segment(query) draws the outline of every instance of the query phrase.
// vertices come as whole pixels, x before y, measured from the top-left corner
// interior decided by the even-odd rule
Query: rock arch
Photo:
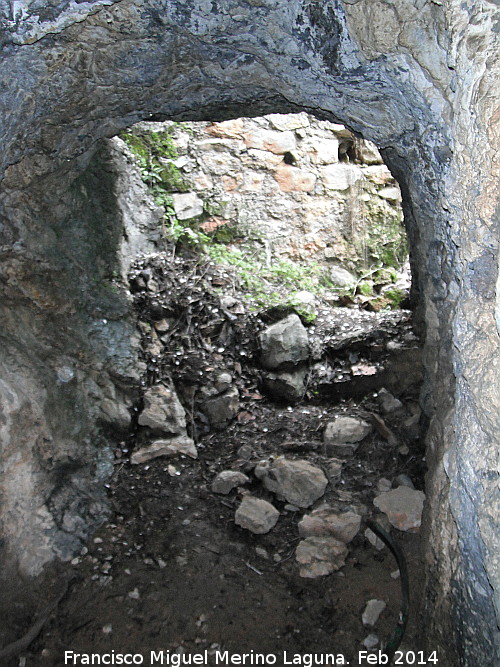
[[[288,0],[89,0],[85,2],[0,1],[1,39],[0,270],[2,294],[0,439],[2,446],[2,558],[34,576],[58,554],[67,557],[105,505],[95,484],[107,469],[98,438],[107,421],[98,407],[106,397],[115,401],[132,394],[137,376],[127,301],[109,288],[110,277],[117,270],[123,211],[117,204],[118,177],[100,140],[142,119],[219,119],[270,112],[306,110],[324,118],[341,121],[377,144],[402,187],[420,315],[426,327],[426,382],[423,400],[429,423],[427,440],[429,468],[426,537],[427,583],[427,626],[430,648],[440,647],[449,664],[494,665],[499,651],[500,579],[498,548],[499,311],[497,291],[500,146],[498,97],[498,1],[420,0]]]

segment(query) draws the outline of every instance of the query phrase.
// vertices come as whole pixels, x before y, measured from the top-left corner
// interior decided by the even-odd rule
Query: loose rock
[[[304,367],[291,372],[284,371],[276,373],[269,373],[264,376],[264,386],[271,396],[282,399],[292,403],[299,401],[303,397],[305,390],[304,380],[308,372]]]
[[[374,499],[374,505],[387,515],[389,522],[396,528],[403,531],[409,531],[416,532],[420,528],[425,494],[421,491],[411,489],[405,486],[401,486],[393,490],[381,494]]]
[[[300,542],[296,550],[296,561],[302,565],[299,573],[301,577],[310,578],[315,578],[328,575],[338,570],[344,565],[348,550],[344,543],[332,537],[308,537]]]
[[[144,409],[138,419],[138,423],[143,426],[147,426],[155,431],[168,434],[179,434],[184,432],[186,428],[185,412],[175,392],[163,385],[156,385],[147,390],[144,395]]]
[[[143,463],[149,460],[163,456],[171,457],[184,454],[192,458],[196,459],[198,455],[196,447],[192,439],[186,436],[181,436],[168,439],[158,440],[147,446],[133,453],[131,457],[131,463],[135,465]]]
[[[385,414],[391,414],[396,413],[402,411],[404,407],[401,401],[393,396],[390,392],[383,388],[378,392],[378,398],[381,410]]]
[[[324,494],[328,481],[325,475],[321,469],[305,460],[290,460],[280,457],[271,463],[267,462],[262,462],[255,467],[255,474],[267,489],[292,504],[302,508],[309,507]]]
[[[408,475],[404,474],[400,474],[394,478],[393,485],[394,487],[405,486],[411,489],[414,489],[415,487],[412,481]]]
[[[371,649],[377,646],[379,642],[379,638],[374,634],[370,634],[363,640],[362,644],[366,647],[364,648]]]
[[[309,353],[309,345],[307,332],[300,319],[297,314],[291,314],[286,318],[270,326],[261,333],[259,338],[261,349],[261,361],[263,366],[270,370],[279,369],[287,365],[295,365],[308,359]]]
[[[235,523],[255,534],[264,534],[270,531],[276,524],[280,515],[279,511],[270,503],[264,500],[249,495],[244,497],[240,505],[235,514]]]
[[[325,445],[325,451],[326,455],[351,454],[358,448],[358,443],[371,433],[372,429],[371,425],[359,418],[344,416],[339,416],[335,420],[328,423],[325,430],[323,438]]]
[[[359,531],[361,523],[361,516],[351,511],[345,512],[337,512],[329,507],[324,507],[313,511],[310,515],[305,515],[298,525],[300,537],[327,536],[331,536],[344,543],[349,543]]]
[[[207,400],[203,404],[203,410],[209,420],[211,425],[215,427],[222,426],[235,417],[239,409],[239,395],[238,390],[234,387],[232,387],[220,394]]]
[[[350,272],[343,268],[338,266],[333,266],[330,270],[330,278],[333,284],[337,286],[346,288],[351,287],[355,285],[357,281],[356,277],[351,274]]]
[[[362,621],[364,625],[374,626],[378,620],[380,615],[385,608],[387,604],[381,600],[373,599],[368,601],[362,615]]]
[[[226,470],[218,474],[212,483],[211,490],[215,493],[227,495],[233,489],[241,485],[247,484],[249,482],[249,478],[244,474],[238,471]]]

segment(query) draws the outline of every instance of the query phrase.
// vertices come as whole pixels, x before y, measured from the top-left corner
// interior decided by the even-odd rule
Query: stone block
[[[203,213],[203,202],[194,192],[189,192],[187,193],[176,193],[172,194],[173,204],[176,216],[180,220],[187,220],[198,216]]]
[[[332,164],[321,169],[321,179],[324,187],[330,190],[344,191],[348,189],[358,181],[363,178],[363,173],[360,167],[353,165],[342,163],[340,164]]]
[[[348,550],[344,543],[332,537],[308,537],[299,543],[296,550],[296,560],[302,566],[299,573],[301,577],[310,578],[316,578],[328,575],[338,570],[344,565]]]
[[[316,180],[316,176],[311,172],[287,165],[279,166],[274,173],[274,177],[281,191],[286,192],[292,192],[296,191],[301,192],[310,192],[314,191]]]

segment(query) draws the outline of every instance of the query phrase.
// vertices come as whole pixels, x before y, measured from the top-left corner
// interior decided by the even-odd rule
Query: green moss
[[[137,159],[143,181],[151,188],[155,189],[155,199],[162,194],[157,191],[174,192],[184,192],[189,190],[189,186],[180,171],[173,162],[179,156],[172,136],[175,126],[173,125],[162,132],[149,132],[136,128],[120,135]]]
[[[394,288],[386,289],[384,292],[384,296],[388,301],[391,309],[399,309],[401,306],[401,304],[407,296],[406,292],[398,288]]]
[[[373,295],[373,286],[370,282],[362,281],[358,286],[358,292],[365,296],[369,296]]]

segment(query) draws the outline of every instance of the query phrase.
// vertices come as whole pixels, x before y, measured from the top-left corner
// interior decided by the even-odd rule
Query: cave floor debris
[[[377,513],[372,500],[402,475],[422,491],[425,466],[421,442],[415,429],[418,413],[419,374],[414,355],[419,346],[411,331],[410,312],[367,313],[353,308],[333,309],[325,305],[309,333],[313,351],[305,397],[292,405],[277,401],[263,392],[256,357],[256,333],[267,324],[252,315],[247,317],[238,300],[223,302],[213,291],[203,292],[206,273],[191,273],[191,279],[162,292],[158,266],[166,283],[172,279],[162,258],[154,258],[137,269],[134,292],[143,334],[146,386],[172,378],[185,408],[190,395],[193,409],[186,409],[189,432],[196,442],[197,459],[181,454],[173,458],[160,457],[132,466],[129,455],[148,439],[138,426],[115,452],[114,473],[107,486],[112,513],[70,565],[76,576],[55,617],[25,653],[27,666],[62,665],[65,649],[80,653],[142,653],[146,665],[152,650],[187,655],[207,651],[211,665],[217,650],[240,654],[254,652],[277,655],[276,665],[284,664],[281,654],[342,654],[351,665],[358,664],[356,655],[368,645],[378,651],[391,635],[399,617],[400,587],[395,560],[387,548],[377,549],[365,536],[365,525],[349,544],[345,565],[327,577],[301,578],[294,552],[300,540],[297,524],[304,515],[325,504],[339,511],[354,511],[366,518]],[[253,474],[257,462],[279,456],[307,461],[324,470],[329,482],[324,495],[308,509],[298,509],[267,490]],[[194,386],[216,371],[228,371],[240,397],[235,419],[211,429],[196,407]],[[347,414],[374,424],[374,429],[350,453],[332,458],[322,438],[327,425],[337,415]],[[414,650],[419,647],[417,607],[422,575],[418,533],[392,530],[408,561],[412,598],[411,619],[402,645]],[[235,524],[235,512],[246,492],[273,503],[280,513],[278,523],[266,534],[255,534]],[[222,495],[211,490],[214,479],[223,470],[241,471],[250,478],[249,483]],[[374,627],[363,625],[362,614],[369,600],[380,600],[386,604]],[[378,392],[388,387],[403,406],[384,410]],[[192,311],[186,319],[186,303],[178,313],[167,306],[183,295]],[[148,289],[143,271],[155,287]]]

